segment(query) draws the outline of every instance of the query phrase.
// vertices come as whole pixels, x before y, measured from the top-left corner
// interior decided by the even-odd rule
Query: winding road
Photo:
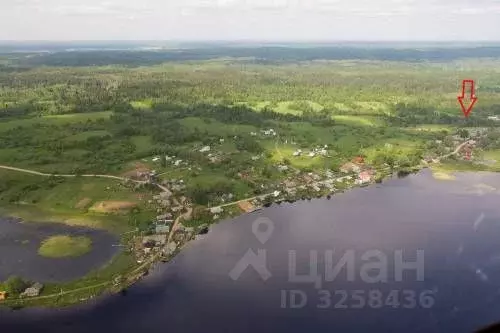
[[[124,181],[132,181],[138,183],[147,183],[147,181],[141,181],[133,180],[128,178],[110,175],[89,174],[85,175],[67,174],[49,174],[27,169],[13,167],[4,165],[0,165],[0,169],[8,170],[30,174],[48,177],[52,176],[61,177],[72,178],[80,176],[81,177],[92,177],[114,179]],[[110,284],[112,282],[105,282],[94,285],[67,291],[62,291],[58,293],[30,298],[30,300],[49,299],[47,298],[59,297],[63,295],[72,294],[77,292],[105,286]],[[194,209],[189,208],[187,212],[177,217],[169,234],[167,244],[172,240],[173,235],[181,222],[182,219],[189,219]],[[271,193],[261,195],[236,201],[218,206],[216,207],[224,207],[236,204],[240,202],[266,197],[273,194]],[[160,254],[158,254],[138,267],[132,272],[136,273],[140,271],[157,260]],[[457,154],[467,144],[469,139],[461,144],[452,152],[438,158],[438,160]],[[171,193],[167,188],[159,184],[155,184],[163,191]],[[338,179],[345,178],[346,177],[342,177]]]
[[[469,140],[468,138],[468,140],[464,142],[458,146],[457,147],[454,151],[448,154],[442,156],[437,159],[440,161],[442,159],[449,157],[458,153],[464,146],[468,144]]]
[[[81,175],[71,174],[52,174],[44,173],[33,170],[26,169],[3,165],[0,165],[0,169],[2,169],[26,173],[36,175],[48,177],[52,176],[59,177],[73,178],[76,177],[90,177],[103,178],[114,179],[124,181],[130,181],[141,184],[149,183],[146,181],[141,181],[123,177],[111,175],[93,174],[85,174]],[[263,198],[273,194],[273,192],[265,194],[243,199],[228,203],[213,207],[208,208],[208,209],[225,207],[237,204],[241,202],[246,201]],[[470,139],[467,139],[466,141],[457,146],[454,151],[442,156],[436,159],[439,161],[443,159],[459,153],[462,148],[468,143]],[[167,188],[159,184],[154,184],[163,191],[169,193],[169,195],[172,195],[171,191]],[[341,179],[346,177],[342,177]]]
[[[275,192],[273,192],[261,195],[243,199],[228,203],[223,204],[221,205],[208,208],[209,209],[217,208],[221,208],[234,205],[239,203],[241,202],[248,201],[256,199],[260,199],[264,198],[273,194]],[[466,141],[457,146],[455,150],[447,154],[437,158],[438,161],[450,157],[450,156],[458,154],[463,147],[468,144],[468,143],[470,139],[467,139]],[[336,177],[336,181],[342,180],[349,177],[350,176],[345,176],[337,178]],[[321,184],[325,182],[323,182],[318,182],[318,184]]]
[[[44,173],[33,170],[26,169],[8,166],[4,165],[0,165],[0,169],[2,169],[20,172],[36,175],[48,177],[52,176],[57,177],[71,178],[80,177],[89,177],[104,178],[120,180],[125,181],[132,181],[138,183],[147,183],[147,181],[141,181],[135,180],[128,178],[110,175],[92,174],[84,174],[80,175],[74,174],[54,174]]]

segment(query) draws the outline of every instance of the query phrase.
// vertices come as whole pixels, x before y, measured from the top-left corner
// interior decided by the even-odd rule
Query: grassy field
[[[102,111],[104,112],[83,113],[59,115],[49,115],[41,117],[33,118],[22,119],[18,119],[6,121],[0,121],[0,131],[5,131],[16,128],[21,127],[27,127],[35,125],[39,126],[42,125],[65,125],[77,122],[85,122],[89,120],[105,119],[109,118],[112,113],[111,111]]]
[[[148,110],[152,108],[152,105],[153,103],[151,99],[145,99],[147,100],[142,100],[134,101],[130,102],[131,106],[135,109],[144,110]]]
[[[489,116],[497,113],[500,61],[467,60],[444,63],[344,60],[324,60],[270,63],[229,58],[202,61],[174,62],[144,66],[41,67],[25,71],[0,71],[1,82],[16,82],[17,86],[0,85],[0,163],[49,173],[125,175],[138,168],[158,171],[161,180],[182,180],[186,187],[175,195],[185,196],[196,205],[220,204],[221,196],[231,194],[231,200],[246,198],[275,188],[295,170],[279,171],[278,164],[287,164],[298,172],[323,174],[327,168],[338,172],[339,166],[359,155],[375,168],[390,164],[417,165],[428,150],[427,143],[439,141],[463,126],[477,126]],[[156,190],[143,189],[133,190],[116,180],[78,177],[65,179],[37,176],[0,170],[0,215],[14,215],[29,221],[54,222],[102,229],[121,234],[149,224],[158,211],[150,202]],[[39,302],[43,304],[56,305],[87,298],[108,288],[116,278],[135,267],[133,254],[123,251],[106,267],[72,283],[47,285],[43,295],[87,287],[92,289]],[[463,121],[456,99],[459,85],[458,77],[475,77],[481,86],[479,103],[470,119]],[[84,240],[59,237],[45,243],[41,250],[47,256],[84,253],[89,245]],[[433,170],[438,178],[449,178],[451,170],[489,169],[500,170],[500,150],[491,150],[484,155],[494,163],[487,167],[461,162],[448,161]],[[310,151],[327,145],[327,156],[308,156]],[[236,215],[240,212],[235,206],[226,210]],[[262,134],[271,127],[277,136]],[[210,152],[199,152],[203,146],[210,146]],[[293,156],[297,149],[303,150],[303,156]],[[176,157],[167,162],[163,158],[168,155]],[[155,156],[162,160],[153,162]]]
[[[51,258],[78,257],[83,255],[91,251],[92,246],[92,242],[90,238],[82,236],[78,237],[73,237],[65,235],[56,235],[58,236],[53,236],[43,241],[40,247],[38,252],[40,256]]]
[[[500,170],[500,149],[496,149],[498,150],[493,150],[485,151],[484,154],[484,159],[488,161],[488,166],[497,170]]]
[[[126,215],[98,213],[88,210],[95,203],[119,201],[132,203],[146,211],[148,210],[147,201],[153,194],[149,191],[143,191],[135,192],[124,186],[117,180],[94,178],[54,178],[29,175],[7,170],[0,170],[0,204],[4,213],[22,218],[28,221],[51,222],[61,222],[66,224],[106,229],[118,233],[130,230],[131,226]]]
[[[454,180],[456,177],[450,172],[439,171],[433,170],[433,177],[438,180]]]
[[[32,306],[59,307],[80,302],[85,299],[98,295],[110,288],[116,279],[121,279],[129,272],[136,268],[137,264],[130,253],[122,252],[113,258],[106,266],[91,272],[80,279],[65,283],[46,283],[40,298],[20,300],[18,299],[10,299],[5,304],[9,306]],[[59,296],[60,292],[70,291],[70,293]],[[76,292],[73,290],[81,290]]]
[[[488,171],[495,172],[500,171],[500,169],[496,169],[495,167],[490,167],[486,165],[478,163],[472,163],[465,161],[450,160],[446,160],[439,164],[432,166],[433,172],[438,172],[444,174],[450,174],[454,172],[467,171]]]
[[[408,129],[412,131],[431,132],[443,132],[443,131],[448,133],[454,130],[455,129],[451,126],[447,125],[440,125],[428,124],[424,125],[419,125],[415,127]]]
[[[75,134],[70,136],[65,139],[68,141],[73,142],[84,141],[90,138],[101,138],[111,134],[107,131],[105,130],[97,130],[95,131],[88,131]]]
[[[253,132],[260,131],[257,127],[248,125],[232,124],[223,123],[212,119],[205,120],[197,117],[187,117],[180,120],[179,119],[179,123],[184,126],[189,130],[193,130],[196,128],[201,129],[209,133],[214,134],[218,134],[222,137],[246,134]]]
[[[384,124],[381,121],[375,117],[362,116],[344,115],[335,115],[331,117],[337,122],[341,124],[351,125],[350,124],[356,125],[367,126],[380,126]]]

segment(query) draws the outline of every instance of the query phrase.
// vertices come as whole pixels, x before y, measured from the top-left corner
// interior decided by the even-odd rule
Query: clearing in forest
[[[94,212],[102,213],[106,213],[119,212],[125,211],[137,206],[137,204],[133,202],[127,201],[100,201],[102,202],[98,202],[91,207],[90,210]]]
[[[134,169],[121,174],[122,177],[137,178],[138,178],[139,174],[142,173],[146,173],[151,171],[151,170],[146,164],[139,162],[135,162],[134,165]]]
[[[75,206],[76,209],[84,209],[88,207],[88,206],[92,201],[92,199],[88,198],[84,198],[80,200]]]

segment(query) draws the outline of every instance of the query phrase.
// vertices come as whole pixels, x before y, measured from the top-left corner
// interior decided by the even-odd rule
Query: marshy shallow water
[[[69,226],[58,223],[42,223],[24,222],[18,219],[0,217],[0,280],[4,280],[11,275],[17,275],[29,280],[44,282],[64,282],[76,279],[85,275],[92,270],[100,267],[109,261],[121,248],[112,246],[119,243],[119,238],[105,231],[86,228]],[[89,252],[79,257],[47,258],[39,255],[38,251],[43,240],[56,235],[81,236],[88,237],[92,242],[92,247]]]
[[[393,179],[378,185],[350,190],[329,200],[323,199],[276,206],[220,223],[201,239],[193,242],[169,263],[158,266],[154,272],[128,290],[126,296],[104,296],[81,305],[59,310],[29,309],[18,311],[0,311],[1,331],[14,332],[145,332],[174,332],[178,333],[219,332],[251,333],[351,332],[423,332],[470,332],[500,319],[500,194],[500,174],[474,173],[460,173],[455,181],[435,181],[428,170],[402,179]],[[393,263],[396,252],[403,249],[406,261],[414,261],[418,249],[424,251],[424,278],[420,282],[411,270],[400,282],[395,279],[395,265],[388,264],[388,281],[369,284],[360,277],[362,262],[360,256],[370,250],[378,250]],[[341,272],[332,282],[325,279],[325,253],[329,250],[335,251],[334,265],[346,251],[355,251],[354,280]],[[296,251],[296,274],[307,274],[311,266],[310,251],[317,251],[321,286],[290,280],[290,251]],[[255,253],[264,249],[266,254],[264,265],[269,274],[265,280],[251,267],[244,271],[234,268],[250,249]],[[307,295],[307,302],[298,308],[283,302],[283,290],[297,290]],[[385,303],[392,290],[415,292],[414,304],[400,294],[398,302]],[[252,225],[259,218],[268,218],[274,227],[270,232],[261,231],[259,238]],[[430,290],[434,303],[423,307],[419,294]],[[383,295],[384,303],[370,302],[368,293],[379,290]],[[323,289],[332,294],[330,306],[325,308],[325,293],[319,294]],[[359,308],[359,300],[351,296],[360,291],[365,304]],[[339,291],[349,295],[341,308]]]

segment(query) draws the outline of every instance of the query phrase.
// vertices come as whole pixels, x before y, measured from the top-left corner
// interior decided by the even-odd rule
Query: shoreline
[[[113,295],[106,293],[101,296],[78,305],[62,309],[39,308],[27,309],[20,311],[1,312],[6,318],[7,326],[13,328],[20,327],[24,320],[33,320],[29,327],[63,327],[57,323],[59,319],[74,321],[74,325],[97,328],[101,325],[98,319],[87,326],[88,320],[101,313],[103,318],[108,318],[106,325],[110,327],[120,326],[120,317],[113,318],[114,311],[125,314],[132,324],[136,315],[152,322],[157,318],[161,328],[165,321],[164,314],[176,312],[176,304],[185,305],[178,308],[180,316],[189,317],[192,309],[188,303],[181,301],[190,297],[192,293],[185,293],[184,289],[192,292],[195,285],[200,286],[196,276],[205,273],[206,279],[214,283],[195,299],[203,300],[213,296],[213,288],[224,282],[228,284],[233,283],[227,274],[247,248],[255,248],[257,241],[249,228],[253,221],[260,216],[268,216],[279,227],[271,239],[279,247],[267,247],[275,259],[268,263],[273,275],[272,284],[269,289],[271,297],[262,299],[262,303],[273,301],[272,295],[279,295],[279,291],[288,287],[287,269],[279,270],[287,265],[286,250],[296,248],[299,253],[307,255],[297,266],[300,271],[308,268],[307,253],[308,249],[322,249],[331,247],[330,225],[337,231],[342,230],[342,234],[337,235],[342,243],[335,246],[345,249],[352,248],[369,238],[371,243],[365,248],[380,248],[387,253],[402,246],[411,249],[420,249],[426,241],[426,233],[446,225],[448,238],[458,244],[461,238],[453,234],[454,215],[447,216],[445,221],[434,218],[436,212],[427,212],[425,217],[419,220],[418,207],[409,204],[412,214],[402,218],[381,207],[390,207],[393,199],[401,198],[405,203],[412,202],[405,197],[408,189],[419,198],[429,198],[420,185],[429,183],[428,194],[435,193],[426,202],[439,199],[441,191],[431,191],[436,187],[445,190],[450,185],[433,181],[430,170],[423,171],[405,178],[388,180],[382,185],[355,190],[330,201],[321,200],[276,206],[267,211],[214,225],[211,235],[190,244],[181,250],[181,254],[165,266],[159,265],[152,269],[150,275],[127,291],[126,295]],[[226,258],[224,263],[211,268],[210,259],[215,255],[224,253],[224,249],[220,247],[220,241],[228,237],[242,240],[242,245],[231,241],[231,251],[237,254],[235,258]],[[353,208],[363,203],[370,206],[365,212],[374,212],[374,218],[384,221],[383,225],[374,224],[356,217],[363,216],[349,210],[351,199]],[[322,215],[320,222],[311,224],[311,231],[304,234],[306,244],[297,248],[297,243],[303,237],[293,231],[301,231],[297,227],[304,226],[303,221],[315,221],[310,217]],[[229,290],[227,298],[221,298],[221,305],[230,306],[234,290],[244,297],[248,292],[243,280],[234,288]],[[376,237],[353,233],[352,222],[360,231],[364,225],[375,231]],[[466,223],[462,231],[476,241],[477,247],[481,248],[481,243],[471,230],[471,223]],[[448,254],[453,254],[456,247],[452,246],[436,254],[435,258],[446,258]],[[393,245],[389,240],[399,234],[400,226],[406,236]],[[405,223],[417,216],[416,222],[422,222],[422,228],[415,228]],[[193,279],[185,288],[178,289],[185,279],[191,271]],[[349,282],[343,274],[339,283],[345,283],[343,288],[350,288]],[[428,246],[431,250],[440,244],[441,238]],[[443,206],[437,214],[447,214],[447,206]],[[500,182],[499,175],[490,174],[489,178]],[[148,306],[152,303],[157,311],[149,313]],[[446,276],[439,280],[442,286],[446,286]],[[452,203],[456,203],[455,197],[444,197]],[[247,275],[255,272],[247,271],[243,277],[247,279],[253,278]],[[258,289],[265,287],[265,282],[258,282]],[[218,308],[205,317],[217,315]],[[173,325],[182,331],[182,320],[179,325]],[[245,317],[244,308],[238,321]],[[135,331],[142,324],[138,323],[134,327]],[[476,197],[474,202],[480,202],[481,198]],[[293,319],[293,309],[288,315]],[[419,232],[415,242],[415,230]],[[313,285],[307,286],[314,292]],[[385,198],[379,202],[382,193]],[[379,216],[389,217],[390,219],[379,218]],[[324,231],[319,234],[317,227]],[[341,258],[339,253],[334,259]],[[457,173],[457,178],[461,177],[461,173]],[[467,212],[466,206],[461,212]],[[474,210],[480,212],[481,207]],[[490,244],[494,244],[494,236]],[[193,331],[199,330],[197,325]],[[222,322],[221,329],[226,325]]]
[[[159,263],[166,263],[170,261],[192,241],[194,241],[200,233],[197,233],[177,246],[175,250],[169,254],[156,253],[145,262],[139,264],[126,271],[121,272],[121,277],[119,282],[111,280],[101,282],[96,284],[52,294],[39,296],[30,298],[13,298],[0,301],[0,307],[5,307],[13,309],[28,308],[62,308],[73,305],[77,305],[95,297],[99,297],[108,293],[112,295],[117,294],[124,291],[141,280],[145,276]],[[285,201],[292,202],[303,200],[310,200],[330,197],[354,188],[364,186],[373,185],[374,181],[369,184],[359,185],[353,183],[347,185],[347,188],[337,191],[327,193],[323,191],[319,196],[310,196],[306,198],[298,196],[292,200],[288,199],[282,200],[271,201],[269,206],[257,207],[250,212],[241,212],[233,215],[230,210],[224,212],[226,213],[213,221],[207,226],[215,225],[228,219],[233,219],[268,207],[275,204],[280,204]],[[97,273],[112,265],[116,258],[123,254],[123,249],[110,260],[105,266],[100,268]],[[127,240],[122,240],[122,246],[131,245],[134,239],[133,237]],[[65,301],[64,296],[77,295],[82,292],[86,292],[84,297],[71,297]],[[173,227],[168,237],[169,242],[177,230]],[[57,299],[56,305],[43,300],[55,299]],[[229,207],[238,207],[237,202],[227,205]],[[23,218],[8,214],[10,217],[22,220]],[[49,223],[56,223],[67,224],[64,222],[57,222],[52,219]],[[203,229],[207,224],[204,224],[196,229]],[[76,283],[86,277],[83,277],[72,282]],[[0,208],[0,211],[5,211],[5,209]],[[393,176],[395,174],[390,174],[389,177]],[[182,228],[182,221],[179,223]],[[243,199],[239,201],[244,201],[247,199]]]
[[[194,229],[198,229],[196,234],[178,245],[173,251],[166,255],[161,252],[155,254],[147,260],[139,264],[136,263],[128,269],[120,272],[119,277],[119,281],[111,279],[97,284],[83,287],[51,295],[44,295],[37,298],[19,299],[8,299],[0,302],[0,307],[4,306],[14,308],[24,307],[28,308],[35,307],[53,307],[60,308],[79,304],[93,298],[106,294],[117,294],[124,291],[141,280],[143,276],[147,276],[151,270],[155,266],[159,263],[166,263],[173,259],[187,244],[196,239],[199,234],[200,229],[222,222],[229,219],[233,219],[271,206],[276,204],[280,205],[283,202],[293,203],[299,201],[318,199],[329,199],[336,194],[343,193],[349,190],[360,187],[364,187],[376,184],[380,184],[389,179],[396,177],[402,178],[419,172],[425,169],[432,169],[433,165],[426,165],[422,163],[416,166],[405,168],[394,168],[389,174],[385,168],[383,171],[377,170],[377,176],[369,183],[361,184],[349,183],[345,188],[333,191],[322,191],[313,195],[311,194],[305,197],[298,195],[285,198],[273,198],[270,196],[271,201],[248,212],[239,211],[239,213],[233,214],[234,210],[225,211],[223,215],[212,221],[208,224],[203,224]],[[87,297],[63,299],[59,299],[58,304],[47,304],[43,302],[37,302],[37,300],[56,298],[60,298],[65,295],[77,294],[82,291],[92,290],[91,296],[87,293]],[[110,262],[96,272],[101,271],[112,265],[116,258],[123,255],[124,251],[122,250],[112,258]],[[122,246],[132,245],[135,237],[128,237],[122,240]],[[247,199],[243,199],[228,205],[223,205],[231,208],[238,207],[237,203]],[[168,236],[169,241],[178,229],[173,227]],[[454,172],[466,171],[457,169],[449,171]],[[179,226],[183,227],[182,221]],[[479,171],[474,169],[472,171]]]
[[[120,242],[120,237],[105,230],[79,226],[71,226],[63,224],[32,222],[27,222],[18,218],[0,216],[0,230],[2,234],[1,249],[4,256],[0,270],[0,281],[5,281],[12,276],[19,276],[33,283],[38,282],[49,285],[65,285],[83,277],[92,271],[98,270],[107,264],[120,252],[119,248],[112,246]],[[58,244],[49,245],[51,253],[41,253],[42,248],[48,249],[45,242],[55,237],[84,238],[88,240],[88,248],[78,254],[71,251],[79,248],[74,244],[70,247]],[[51,257],[51,254],[56,254],[54,251],[63,255]]]

